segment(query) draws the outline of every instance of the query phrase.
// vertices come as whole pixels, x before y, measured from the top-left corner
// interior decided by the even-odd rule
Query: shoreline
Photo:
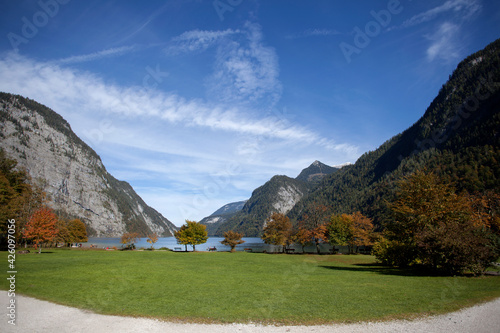
[[[340,324],[309,326],[270,326],[255,324],[189,324],[164,321],[156,319],[117,316],[96,314],[90,311],[61,305],[25,296],[16,295],[17,310],[16,315],[16,326],[7,323],[7,316],[1,316],[0,331],[5,332],[25,332],[29,331],[44,332],[85,332],[92,331],[93,333],[117,331],[124,332],[181,332],[228,333],[232,332],[257,333],[279,333],[283,332],[298,333],[313,332],[317,333],[330,332],[454,332],[473,332],[477,333],[497,331],[500,326],[500,298],[447,314],[422,318],[413,320],[398,320],[383,322],[364,322],[349,324]],[[7,305],[9,301],[6,291],[1,291],[0,304]]]

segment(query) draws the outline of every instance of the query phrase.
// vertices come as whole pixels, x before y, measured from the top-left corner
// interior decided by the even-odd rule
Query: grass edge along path
[[[277,255],[246,253],[176,253],[161,251],[94,251],[53,249],[41,254],[16,255],[17,274],[16,293],[103,314],[155,318],[168,321],[207,323],[252,323],[299,325],[342,323],[399,319],[412,319],[423,316],[447,313],[500,297],[500,276],[470,277],[451,277],[435,276],[408,269],[389,268],[376,264],[373,257],[361,255]],[[8,290],[7,279],[1,279],[0,289]],[[7,263],[6,252],[2,258]]]

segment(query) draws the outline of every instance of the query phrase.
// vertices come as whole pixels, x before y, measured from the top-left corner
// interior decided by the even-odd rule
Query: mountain
[[[206,225],[208,234],[209,236],[213,236],[217,230],[220,225],[225,222],[230,218],[242,210],[247,200],[241,201],[227,204],[220,208],[209,216],[202,219],[199,223]]]
[[[295,179],[285,176],[273,176],[267,183],[253,191],[251,198],[248,200],[240,211],[228,216],[221,218],[216,217],[218,220],[211,225],[206,227],[215,235],[222,236],[225,231],[232,230],[240,232],[249,237],[255,236],[259,236],[263,228],[266,219],[274,212],[286,214],[306,195],[318,185],[322,178],[329,174],[336,172],[339,168],[326,165],[318,161],[314,161],[310,166],[303,170]]]
[[[316,160],[308,167],[301,172],[295,179],[300,180],[306,182],[311,182],[315,183],[320,181],[323,177],[332,173],[338,170],[340,168],[331,167],[320,162]]]
[[[116,237],[127,231],[138,232],[143,236],[152,231],[164,236],[171,236],[177,228],[167,219],[144,202],[127,182],[117,180],[107,172],[99,156],[72,131],[70,125],[58,114],[47,107],[27,98],[0,92],[0,147],[12,158],[17,160],[19,166],[25,168],[33,180],[39,184],[49,197],[49,205],[60,214],[81,219],[86,224],[89,236]]]
[[[245,204],[241,211],[237,213],[220,225],[215,233],[216,236],[222,236],[225,231],[232,230],[242,233],[248,237],[254,237],[259,236],[266,219],[270,216],[272,212],[278,212],[284,214],[288,213],[293,207],[303,196],[309,192],[309,184],[300,180],[281,175],[273,177],[262,186],[254,190],[251,197]]]
[[[211,215],[209,216],[219,216],[230,215],[235,213],[241,211],[247,201],[248,200],[243,200],[245,201],[241,201],[227,204],[220,208]]]
[[[352,165],[346,166],[337,172],[325,177],[320,185],[293,208],[288,215],[294,220],[299,220],[314,204],[323,204],[331,208],[328,214],[350,213],[360,211],[374,219],[375,224],[384,225],[391,217],[385,202],[393,200],[397,182],[402,177],[419,169],[424,169],[435,173],[445,181],[454,185],[458,191],[466,191],[470,193],[482,194],[500,190],[500,40],[497,40],[482,50],[466,58],[459,64],[420,119],[405,131],[391,138],[374,151],[365,153]]]

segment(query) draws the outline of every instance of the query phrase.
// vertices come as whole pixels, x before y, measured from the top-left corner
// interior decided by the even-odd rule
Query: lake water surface
[[[272,246],[264,244],[261,238],[255,237],[245,237],[241,239],[245,241],[245,243],[235,246],[237,251],[244,251],[245,248],[252,248],[252,252],[262,252],[265,250],[270,251]],[[108,238],[89,237],[87,243],[82,243],[84,247],[90,247],[91,244],[100,248],[110,248],[114,246],[121,248],[120,238]],[[208,248],[211,248],[215,247],[219,251],[229,251],[231,247],[223,245],[220,242],[225,238],[221,237],[209,237],[208,242],[196,246],[196,251],[208,251]],[[164,247],[171,249],[181,248],[183,252],[186,246],[177,244],[177,241],[175,237],[162,237],[154,244],[154,248],[157,249]],[[135,243],[136,248],[150,248],[151,244],[147,242],[147,238],[140,238],[138,242]],[[192,246],[188,245],[186,250],[193,251]]]
[[[254,252],[281,252],[283,247],[273,245],[265,244],[261,238],[255,237],[243,237],[244,243],[236,246],[236,251],[243,251],[250,248]],[[119,237],[113,238],[107,238],[89,237],[87,243],[82,243],[82,246],[87,247],[93,245],[99,248],[111,248],[115,245],[119,250],[122,246]],[[208,249],[215,247],[219,251],[230,251],[230,247],[223,245],[220,242],[225,238],[221,237],[209,237],[206,243],[202,244],[196,246],[196,251],[208,251]],[[157,249],[164,247],[173,250],[178,250],[185,251],[185,246],[177,244],[177,241],[175,237],[162,237],[154,244],[154,248]],[[144,248],[150,248],[152,245],[147,242],[147,238],[140,238],[138,242],[135,243],[137,249]],[[328,253],[332,247],[328,244],[321,244],[320,249],[322,253]],[[299,245],[292,245],[289,247],[294,249],[296,253],[302,253],[303,248]],[[316,250],[315,246],[307,246],[303,249],[308,253],[315,253]],[[188,251],[193,251],[192,246],[188,245],[187,248]]]

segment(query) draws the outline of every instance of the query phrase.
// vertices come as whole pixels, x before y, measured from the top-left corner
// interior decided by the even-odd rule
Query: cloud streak
[[[443,4],[426,11],[418,14],[403,22],[403,24],[399,27],[406,28],[418,25],[422,23],[430,21],[436,18],[441,14],[448,13],[450,12],[458,15],[461,20],[465,20],[468,19],[477,13],[483,8],[479,1],[475,0],[449,0]]]
[[[313,29],[308,29],[302,32],[288,35],[284,38],[289,39],[295,39],[311,37],[318,36],[333,36],[342,34],[342,33],[336,30],[328,29],[320,29],[317,28]]]
[[[172,44],[165,49],[166,55],[174,55],[184,53],[188,53],[198,51],[204,51],[210,47],[214,45],[222,39],[241,32],[237,30],[228,29],[223,31],[208,31],[196,30],[188,31],[176,37],[172,38]]]
[[[103,50],[98,52],[94,52],[89,54],[73,56],[57,60],[55,63],[62,64],[70,64],[86,62],[93,61],[109,57],[122,55],[126,53],[131,52],[138,48],[135,46],[122,46],[124,47],[112,48]]]
[[[444,22],[435,33],[426,37],[431,43],[426,52],[429,61],[433,61],[436,59],[441,59],[447,61],[457,59],[460,57],[457,37],[460,30],[459,26],[448,22]]]
[[[482,5],[480,0],[449,0],[441,5],[432,8],[428,10],[415,15],[403,22],[400,26],[396,26],[388,29],[388,31],[398,29],[410,28],[445,17],[438,24],[438,29],[423,36],[430,42],[426,50],[426,56],[428,61],[442,60],[446,62],[452,61],[461,57],[460,52],[460,41],[458,37],[463,23],[469,20],[482,10]]]
[[[111,84],[106,84],[101,78],[89,73],[61,67],[55,64],[39,62],[18,55],[13,54],[0,61],[0,90],[21,94],[41,101],[55,108],[65,109],[78,104],[79,111],[99,114],[103,113],[130,119],[147,117],[164,121],[171,124],[192,127],[204,128],[215,131],[221,131],[245,135],[261,136],[271,139],[305,142],[311,144],[318,142],[327,147],[326,141],[315,133],[301,126],[292,124],[285,120],[269,116],[262,118],[253,118],[249,115],[255,114],[251,110],[235,107],[231,108],[206,102],[200,99],[186,99],[176,94],[150,90],[135,86],[131,87],[123,87]]]

